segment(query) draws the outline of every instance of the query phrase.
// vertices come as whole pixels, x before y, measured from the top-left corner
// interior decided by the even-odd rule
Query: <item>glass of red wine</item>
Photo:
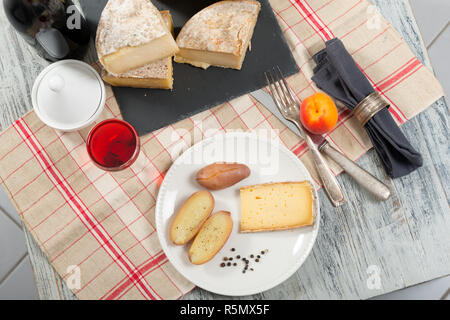
[[[108,119],[99,123],[91,129],[87,139],[87,148],[89,155],[97,167],[107,171],[117,171],[125,169],[132,165],[138,157],[140,150],[140,144],[139,137],[135,129],[127,122],[117,119]]]

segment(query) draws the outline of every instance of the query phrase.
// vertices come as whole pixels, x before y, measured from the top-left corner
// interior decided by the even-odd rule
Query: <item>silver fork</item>
[[[325,190],[330,200],[335,207],[342,206],[346,201],[343,192],[337,180],[322,155],[319,151],[318,148],[309,135],[308,135],[299,121],[299,110],[300,106],[299,102],[288,86],[281,72],[278,67],[278,71],[268,72],[265,73],[266,78],[273,100],[283,117],[295,124],[303,137],[312,153],[313,159]]]

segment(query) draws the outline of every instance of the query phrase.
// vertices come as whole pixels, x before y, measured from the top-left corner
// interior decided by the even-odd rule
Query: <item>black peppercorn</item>
[[[227,266],[231,266],[231,263],[229,262],[228,261]]]
[[[220,266],[221,267],[225,267],[225,263],[221,263]]]
[[[253,253],[251,256],[250,254],[250,258],[254,258],[254,257]]]
[[[237,255],[236,258],[239,259],[240,259],[240,255]]]
[[[258,260],[261,256],[259,255],[257,255]]]
[[[231,248],[231,251],[234,252],[235,250],[235,248]]]
[[[233,263],[233,266],[237,266],[237,263]]]

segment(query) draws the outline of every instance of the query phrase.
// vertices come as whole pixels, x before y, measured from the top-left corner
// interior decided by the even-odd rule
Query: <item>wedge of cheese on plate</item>
[[[260,3],[252,0],[234,0],[230,1],[221,1],[213,4],[207,7],[196,14],[184,25],[178,36],[176,41],[180,50],[175,56],[174,61],[180,63],[187,63],[205,69],[212,65],[227,68],[241,69],[244,58],[251,39],[260,9]]]
[[[143,88],[173,89],[173,74],[172,57],[167,57],[133,70],[124,73],[114,74],[104,70],[102,77],[104,81],[114,86],[119,86]],[[173,35],[173,20],[168,10],[160,12],[168,28]]]
[[[96,39],[96,47],[100,61],[107,71],[114,74],[120,74],[146,65],[161,59],[169,57],[175,54],[179,50],[171,33],[157,8],[149,0],[109,0],[103,11],[99,22]]]
[[[268,231],[297,228],[303,226],[311,226],[314,222],[313,208],[314,204],[314,198],[311,184],[306,180],[301,182],[287,182],[257,185],[245,187],[240,189],[241,201],[241,232],[251,232]]]

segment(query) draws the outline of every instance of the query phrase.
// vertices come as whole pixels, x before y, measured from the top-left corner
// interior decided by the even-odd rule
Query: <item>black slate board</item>
[[[255,29],[251,44],[251,49],[247,54],[241,71],[212,67],[205,70],[185,64],[174,63],[174,90],[141,89],[117,87],[113,89],[124,119],[135,127],[139,134],[142,135],[183,119],[265,86],[264,72],[277,64],[286,76],[299,72],[298,67],[286,42],[272,10],[267,0],[261,0],[261,9]],[[174,20],[175,35],[177,35],[184,23],[197,12],[216,1],[206,0],[152,0],[156,7],[161,10],[169,10]],[[94,38],[101,12],[108,0],[79,0]]]

